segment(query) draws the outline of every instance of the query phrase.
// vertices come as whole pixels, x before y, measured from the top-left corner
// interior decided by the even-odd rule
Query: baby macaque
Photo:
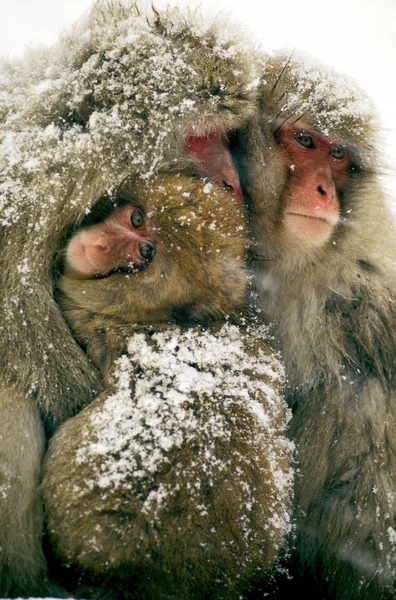
[[[129,182],[120,192],[112,205],[110,214],[99,204],[79,230],[72,236],[64,252],[64,272],[57,284],[58,302],[76,338],[103,373],[120,354],[118,334],[125,326],[169,324],[196,324],[223,318],[244,307],[247,278],[244,260],[246,243],[243,209],[231,195],[208,182],[204,186],[200,179],[163,173],[150,188]],[[113,336],[117,339],[113,356]]]
[[[288,531],[292,476],[290,466],[292,446],[285,436],[287,413],[281,397],[282,368],[267,343],[264,326],[249,326],[247,318],[239,316],[240,328],[225,319],[243,310],[247,280],[244,262],[246,242],[243,208],[228,192],[196,178],[169,174],[161,174],[149,188],[130,180],[118,195],[108,215],[101,205],[71,237],[63,253],[63,272],[57,284],[58,303],[77,340],[102,372],[109,388],[84,410],[64,424],[54,436],[46,457],[42,488],[52,551],[67,569],[63,584],[81,597],[149,599],[171,597],[188,599],[237,599],[255,577],[269,569]]]

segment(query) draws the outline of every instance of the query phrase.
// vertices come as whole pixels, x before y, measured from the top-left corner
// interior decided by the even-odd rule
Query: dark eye
[[[344,158],[345,152],[343,148],[341,147],[336,147],[331,150],[330,155],[339,160]]]
[[[138,229],[139,228],[144,224],[145,218],[143,211],[140,209],[136,209],[132,212],[130,220],[134,228]]]
[[[309,148],[313,147],[313,139],[312,137],[308,135],[303,135],[301,134],[296,137],[296,141],[301,145],[307,148]]]

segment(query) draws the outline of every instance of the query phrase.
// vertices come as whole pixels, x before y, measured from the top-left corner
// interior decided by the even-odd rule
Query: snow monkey
[[[246,239],[242,207],[229,193],[195,178],[166,173],[159,176],[148,189],[132,180],[117,193],[114,211],[100,222],[85,224],[71,236],[64,253],[64,272],[58,282],[58,301],[72,332],[105,377],[109,389],[59,429],[52,440],[46,457],[42,487],[52,550],[68,568],[56,577],[77,596],[151,599],[171,596],[181,598],[238,598],[253,578],[269,569],[288,530],[292,474],[290,469],[291,447],[285,435],[286,412],[279,394],[279,366],[259,327],[213,326],[224,317],[244,307],[246,283],[245,260]],[[180,329],[171,323],[205,323],[213,329]]]
[[[246,196],[251,209],[257,255],[262,259],[255,264],[257,302],[273,325],[285,362],[289,405],[293,411],[290,435],[296,442],[299,473],[296,482],[296,537],[292,542],[297,575],[302,575],[304,596],[356,600],[394,598],[396,569],[396,367],[395,238],[378,177],[380,150],[375,143],[375,120],[371,107],[360,91],[324,70],[305,66],[298,60],[276,59],[266,73],[260,100],[260,114],[241,134],[244,157],[241,166]],[[281,590],[282,599],[291,592]]]
[[[54,48],[29,53],[22,62],[2,65],[0,104],[0,280],[1,284],[0,479],[0,596],[50,594],[41,544],[42,510],[37,492],[46,435],[93,401],[92,410],[99,421],[96,400],[104,388],[102,374],[76,342],[54,299],[53,258],[64,247],[68,233],[80,224],[98,200],[119,189],[128,177],[137,175],[147,184],[161,171],[183,172],[192,176],[209,176],[214,184],[232,188],[235,198],[242,198],[239,179],[230,156],[232,150],[251,213],[255,247],[258,310],[276,319],[275,331],[285,357],[293,417],[292,434],[298,444],[301,475],[298,480],[296,559],[306,571],[316,572],[320,586],[330,581],[333,597],[381,598],[392,594],[394,525],[393,442],[393,242],[386,243],[389,227],[379,184],[371,113],[359,94],[319,68],[305,69],[297,60],[266,59],[236,42],[233,30],[203,27],[199,20],[173,12],[148,15],[116,2],[99,4],[86,19]],[[129,381],[129,360],[111,375],[118,395]],[[152,340],[156,356],[166,344],[177,352],[178,345],[163,336]],[[81,450],[81,458],[100,452],[99,444]],[[224,376],[233,371],[230,363],[218,361]],[[102,511],[115,519],[117,510],[113,503]],[[144,335],[136,350],[152,348]],[[317,181],[315,199],[307,191],[311,183]],[[263,72],[261,89],[257,89],[257,71]],[[156,253],[146,267],[155,266]],[[131,357],[135,351],[133,344],[127,346]]]
[[[57,300],[73,334],[105,377],[109,368],[125,348],[114,348],[116,356],[112,356],[112,335],[122,325],[199,324],[222,319],[244,309],[247,280],[245,257],[247,241],[242,206],[227,192],[201,179],[167,173],[159,176],[149,187],[132,179],[125,183],[113,199],[103,198],[71,237],[61,255],[64,271],[57,283]]]
[[[49,594],[46,566],[41,547],[42,511],[37,492],[40,468],[46,436],[89,403],[103,390],[102,375],[73,337],[53,297],[54,281],[53,258],[64,245],[67,233],[77,226],[99,199],[119,188],[126,178],[137,174],[148,184],[160,170],[182,171],[195,176],[208,176],[215,184],[232,189],[236,198],[241,198],[238,176],[230,155],[228,133],[240,127],[255,110],[256,62],[231,33],[218,36],[215,27],[203,27],[197,16],[182,15],[177,11],[140,13],[136,6],[116,2],[97,2],[90,15],[54,47],[30,52],[19,62],[2,64],[0,104],[0,264],[1,310],[0,452],[2,468],[0,475],[0,595],[4,597]]]

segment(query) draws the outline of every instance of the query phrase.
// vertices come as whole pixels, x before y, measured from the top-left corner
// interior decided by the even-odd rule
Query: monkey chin
[[[293,212],[288,212],[284,215],[283,222],[284,231],[290,241],[298,246],[313,247],[320,247],[327,243],[331,237],[338,220],[333,217],[329,218],[319,217],[301,213]]]

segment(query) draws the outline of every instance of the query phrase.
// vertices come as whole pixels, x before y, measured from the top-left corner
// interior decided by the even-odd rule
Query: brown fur
[[[287,514],[290,496],[290,448],[284,436],[285,408],[274,392],[280,384],[263,366],[272,359],[272,351],[256,327],[222,329],[213,325],[243,306],[246,278],[244,263],[245,241],[242,210],[228,193],[188,177],[164,174],[148,190],[124,188],[122,198],[132,197],[150,218],[159,240],[154,258],[143,270],[131,274],[113,273],[107,277],[82,280],[67,272],[58,282],[60,306],[72,331],[108,380],[109,390],[56,432],[46,456],[43,489],[50,538],[56,555],[68,566],[67,573],[81,576],[77,594],[97,598],[123,598],[154,599],[166,594],[188,599],[219,598],[238,599],[253,577],[265,572],[275,559],[288,525]],[[178,341],[163,348],[162,360],[173,354],[173,365],[183,365],[183,356],[188,349],[193,355],[187,370],[202,378],[213,373],[218,380],[211,396],[199,391],[199,384],[183,394],[183,411],[190,411],[196,426],[191,430],[177,414],[177,405],[167,393],[169,382],[166,371],[152,379],[153,366],[145,353],[139,358],[138,352],[143,345],[162,356],[157,331]],[[104,443],[118,417],[109,411],[110,402],[124,408],[120,370],[130,365],[128,406],[131,413],[131,431],[137,419],[144,421],[145,436],[125,433],[121,450],[110,447],[106,456],[82,453]],[[164,429],[171,440],[181,435],[183,441],[167,449],[154,473],[146,452],[158,430],[163,437]],[[156,419],[146,413],[138,383],[148,380],[153,402],[161,394],[162,400]],[[214,363],[200,362],[198,346],[193,351],[188,340],[191,335],[211,344]],[[168,323],[181,321],[212,324],[212,333],[191,329],[183,333]],[[232,356],[236,339],[243,347],[235,362],[216,364],[216,353],[220,347]],[[133,351],[127,340],[137,332],[144,336]],[[100,482],[116,470],[118,483],[108,486]],[[238,388],[229,390],[229,378],[241,373]],[[269,418],[265,427],[252,408],[253,404]],[[139,455],[144,479],[131,466]],[[159,440],[151,447],[154,455],[161,453]],[[164,500],[155,495],[163,488],[166,492]],[[105,431],[96,425],[102,417],[105,423]]]
[[[265,307],[267,318],[274,321],[274,330],[284,357],[288,382],[288,399],[294,413],[291,425],[291,435],[297,446],[300,475],[297,479],[296,500],[297,535],[292,544],[296,563],[305,575],[303,593],[307,594],[313,585],[315,597],[356,600],[394,597],[396,548],[393,540],[396,512],[396,368],[395,252],[394,235],[378,177],[381,148],[375,145],[375,119],[357,90],[347,91],[344,98],[340,97],[348,88],[321,69],[319,82],[298,61],[274,59],[272,77],[266,76],[260,103],[261,115],[243,134],[245,185],[252,212],[251,220],[256,242],[255,252],[261,260],[254,265],[259,303]],[[340,198],[341,220],[328,243],[321,247],[300,248],[281,228],[287,172],[274,139],[276,128],[288,119],[292,123],[299,118],[347,145],[358,168],[351,174]]]
[[[103,388],[101,375],[73,338],[53,297],[54,280],[52,269],[54,255],[63,247],[67,233],[81,222],[86,214],[106,192],[116,189],[129,177],[137,175],[147,182],[163,169],[200,174],[199,163],[184,152],[184,141],[187,135],[206,135],[215,131],[223,135],[242,124],[254,109],[254,95],[249,86],[255,76],[250,59],[239,47],[229,53],[234,40],[219,39],[215,27],[201,31],[196,15],[183,15],[177,10],[161,14],[151,12],[146,16],[133,4],[127,7],[116,0],[97,3],[87,18],[53,48],[31,51],[20,61],[2,64],[0,104],[0,232],[0,336],[1,354],[0,455],[4,458],[0,487],[9,485],[9,473],[25,474],[18,481],[18,493],[2,497],[0,517],[0,596],[48,594],[45,568],[40,551],[41,525],[36,513],[36,467],[42,456],[42,429],[37,425],[31,441],[30,412],[36,410],[36,421],[40,416],[48,434],[92,401]],[[9,406],[19,405],[21,419],[13,437],[7,430]],[[26,453],[13,452],[22,439]],[[12,534],[8,524],[14,519],[19,524]],[[34,475],[26,476],[31,464]]]
[[[157,325],[161,323],[202,323],[206,321],[222,319],[237,309],[243,309],[247,282],[244,264],[245,249],[247,244],[244,234],[244,218],[242,210],[230,194],[208,183],[206,191],[201,180],[180,175],[163,174],[148,189],[131,181],[119,194],[125,199],[136,202],[150,217],[153,229],[158,239],[155,257],[144,269],[130,274],[114,273],[107,277],[84,280],[65,274],[57,282],[57,300],[74,335],[104,374],[121,352],[117,339],[113,342],[112,337],[121,325]]]

